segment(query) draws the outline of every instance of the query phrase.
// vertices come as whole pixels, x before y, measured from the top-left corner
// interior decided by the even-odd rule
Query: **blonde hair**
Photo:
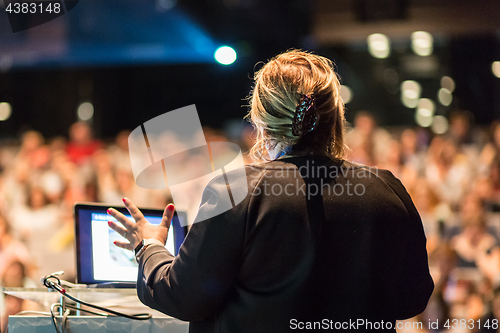
[[[250,102],[250,110],[247,116],[256,130],[256,142],[250,151],[251,157],[257,160],[267,160],[267,147],[283,149],[290,146],[293,154],[313,153],[328,154],[334,158],[341,159],[345,156],[346,148],[344,141],[344,106],[340,93],[340,85],[338,77],[333,68],[333,63],[327,58],[299,50],[292,49],[273,58],[262,67],[254,76],[255,84],[249,98]],[[292,134],[292,124],[297,106],[302,95],[314,96],[315,111],[320,115],[319,123],[314,130],[299,137]]]

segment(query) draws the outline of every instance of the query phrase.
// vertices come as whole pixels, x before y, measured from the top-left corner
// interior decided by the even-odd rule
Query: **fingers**
[[[118,247],[128,250],[132,250],[134,249],[131,243],[124,242],[118,241],[114,241],[113,244]]]
[[[163,215],[160,225],[161,226],[168,228],[170,227],[171,221],[174,215],[175,208],[173,204],[169,204],[165,209]]]
[[[111,216],[112,216],[117,220],[124,225],[126,229],[131,230],[133,227],[135,223],[134,223],[128,219],[125,215],[116,210],[112,208],[107,209],[107,213]]]
[[[126,238],[126,237],[128,234],[128,230],[122,227],[111,221],[108,221],[108,223],[109,227],[117,232],[121,236]]]
[[[144,217],[141,211],[134,205],[130,199],[126,198],[124,198],[122,199],[125,205],[125,206],[132,216],[137,223],[139,220],[144,218]]]

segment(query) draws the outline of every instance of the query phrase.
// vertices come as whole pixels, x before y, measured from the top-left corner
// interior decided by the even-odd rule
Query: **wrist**
[[[164,243],[161,241],[157,239],[153,238],[147,238],[149,239],[144,239],[138,244],[134,250],[135,253],[136,261],[139,262],[140,258],[148,247],[152,245],[159,245],[163,247]]]
[[[155,244],[163,246],[165,246],[165,243],[155,238],[145,238],[144,240],[144,244],[145,246]]]

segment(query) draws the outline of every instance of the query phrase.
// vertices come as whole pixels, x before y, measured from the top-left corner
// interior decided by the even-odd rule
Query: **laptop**
[[[114,287],[135,288],[138,272],[138,266],[133,251],[126,250],[113,245],[114,240],[125,241],[122,237],[108,226],[108,221],[117,221],[111,216],[107,214],[107,209],[111,207],[119,211],[133,221],[126,207],[92,203],[76,203],[74,207],[76,258],[76,279],[78,284],[85,284],[92,287]],[[186,212],[176,211],[170,226],[166,247],[172,255],[177,255],[187,233],[187,219]],[[162,221],[163,209],[139,208],[149,222],[157,225]]]

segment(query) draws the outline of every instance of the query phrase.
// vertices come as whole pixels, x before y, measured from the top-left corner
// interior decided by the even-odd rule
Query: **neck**
[[[289,146],[287,147],[286,147],[280,151],[276,157],[277,158],[287,155],[292,155],[292,148],[293,147]]]

